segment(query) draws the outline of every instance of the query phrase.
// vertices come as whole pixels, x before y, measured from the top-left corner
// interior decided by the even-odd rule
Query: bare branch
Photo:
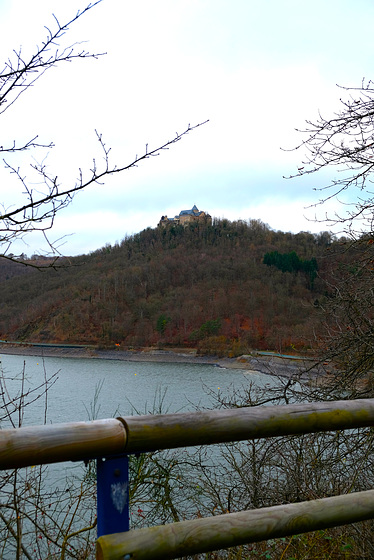
[[[102,156],[99,160],[93,159],[91,168],[85,171],[79,169],[77,179],[70,185],[62,184],[57,173],[50,173],[44,161],[31,163],[30,168],[37,180],[31,183],[27,173],[9,160],[3,160],[6,170],[13,175],[20,186],[24,200],[23,204],[10,206],[0,205],[0,242],[2,246],[0,255],[16,260],[16,257],[10,257],[9,251],[13,242],[37,231],[42,233],[53,256],[60,255],[57,247],[48,238],[47,233],[53,227],[56,214],[70,204],[76,194],[94,184],[102,184],[107,177],[135,167],[142,161],[159,154],[180,140],[191,131],[206,123],[200,123],[191,127],[189,124],[186,130],[151,151],[146,143],[144,154],[135,157],[131,162],[116,164],[110,160],[111,151],[104,141],[100,133],[95,131]],[[21,49],[13,51],[12,57],[7,60],[0,76],[0,115],[12,107],[22,94],[26,91],[49,69],[63,62],[70,62],[76,59],[96,58],[102,54],[92,54],[81,47],[82,43],[75,43],[67,47],[60,47],[60,43],[72,24],[76,22],[86,13],[102,1],[98,0],[89,4],[65,24],[61,24],[58,18],[54,15],[54,28],[46,27],[47,35],[41,45],[37,46],[34,54],[29,58],[24,57]],[[54,148],[53,142],[41,143],[37,135],[20,144],[15,140],[9,143],[0,142],[0,153],[13,154],[39,148]]]
[[[316,121],[306,121],[306,128],[299,131],[306,137],[294,150],[304,149],[306,154],[298,168],[296,173],[287,178],[293,178],[315,173],[329,167],[337,167],[338,177],[322,188],[315,189],[323,193],[319,202],[321,204],[348,191],[353,203],[345,208],[346,212],[342,216],[337,213],[326,221],[350,224],[358,221],[362,224],[364,229],[372,222],[374,207],[374,190],[373,183],[374,161],[374,85],[372,81],[363,82],[360,88],[340,88],[349,94],[347,99],[340,99],[341,109],[330,118],[325,118],[320,113]],[[330,191],[326,196],[325,191]],[[365,195],[356,194],[361,192]]]
[[[98,53],[92,54],[83,49],[77,50],[83,43],[75,43],[67,47],[59,49],[59,42],[64,36],[72,24],[76,22],[86,13],[103,0],[97,0],[96,2],[88,4],[86,8],[79,12],[69,21],[61,26],[56,16],[53,15],[57,28],[53,31],[46,26],[47,36],[40,46],[36,47],[35,53],[27,60],[23,59],[22,49],[13,50],[13,56],[6,61],[0,75],[0,114],[10,109],[23,93],[29,89],[49,69],[62,62],[70,62],[76,59],[97,58],[106,53]],[[0,152],[15,152],[37,147],[53,147],[52,142],[47,144],[35,142],[37,136],[19,147],[15,142],[9,147],[0,146]]]
[[[154,156],[158,156],[163,151],[179,141],[190,132],[209,122],[205,121],[193,126],[189,125],[185,131],[165,142],[158,147],[150,150],[147,144],[144,154],[137,156],[129,163],[117,165],[110,162],[110,149],[106,146],[101,133],[95,131],[103,156],[102,160],[103,164],[100,168],[95,158],[86,178],[80,168],[76,182],[71,187],[63,187],[59,182],[58,176],[48,173],[45,164],[32,164],[31,168],[39,175],[45,194],[30,187],[26,175],[22,174],[20,169],[13,166],[4,160],[5,166],[11,174],[15,175],[17,179],[21,184],[27,202],[21,206],[13,209],[4,207],[0,218],[0,240],[3,246],[9,248],[12,242],[34,231],[40,231],[44,233],[47,239],[46,232],[53,227],[56,213],[69,205],[76,194],[93,184],[102,184],[107,177],[137,167],[139,163]],[[54,246],[48,241],[50,248],[54,250]]]

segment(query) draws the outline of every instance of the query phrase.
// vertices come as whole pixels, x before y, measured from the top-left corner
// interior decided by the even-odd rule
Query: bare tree
[[[143,154],[135,157],[132,161],[115,163],[111,161],[109,148],[104,141],[102,135],[96,130],[96,135],[101,155],[99,160],[94,157],[91,168],[84,170],[79,168],[76,180],[67,185],[61,182],[57,173],[48,171],[45,162],[37,163],[33,159],[29,169],[38,178],[31,184],[27,175],[23,170],[8,159],[4,159],[5,168],[19,181],[24,198],[23,203],[15,207],[1,204],[0,227],[1,256],[13,259],[15,258],[9,251],[13,242],[35,231],[42,232],[46,240],[52,255],[59,255],[57,248],[48,240],[48,231],[52,228],[56,214],[71,202],[75,194],[93,184],[101,184],[109,176],[135,167],[144,160],[159,154],[191,131],[205,123],[201,123],[194,126],[189,126],[181,133],[176,133],[175,137],[162,143],[158,147],[149,149],[147,144]],[[50,69],[65,62],[71,62],[78,59],[97,58],[105,53],[93,54],[83,49],[81,43],[75,43],[65,47],[60,45],[71,26],[75,24],[88,12],[103,0],[97,0],[75,15],[71,20],[62,24],[55,15],[53,28],[46,27],[47,35],[43,42],[35,47],[35,53],[25,59],[21,48],[13,51],[12,55],[7,59],[0,73],[0,115],[13,109],[22,96]],[[19,144],[15,139],[9,143],[0,141],[0,153],[6,155],[44,148],[54,148],[52,141],[43,142],[37,135],[24,142]]]
[[[371,80],[367,81],[363,80],[361,87],[355,88],[341,87],[346,94],[346,99],[340,99],[340,109],[330,117],[325,117],[320,113],[316,121],[306,121],[306,127],[298,132],[303,133],[304,139],[295,149],[305,149],[306,157],[299,166],[296,174],[290,177],[298,177],[320,171],[333,166],[337,169],[337,177],[328,184],[320,189],[321,195],[320,204],[349,191],[349,202],[344,203],[344,212],[336,211],[333,216],[326,216],[325,222],[344,224],[348,232],[354,235],[359,231],[373,231],[374,208],[373,175],[374,167],[374,84]]]
[[[320,205],[331,199],[336,199],[337,208],[333,215],[327,215],[323,221],[340,224],[347,236],[335,250],[335,254],[329,251],[328,259],[331,269],[326,285],[327,298],[319,303],[322,312],[323,326],[320,349],[324,360],[332,360],[338,367],[341,374],[340,380],[354,392],[356,396],[370,393],[372,389],[368,377],[373,367],[373,343],[374,308],[373,289],[374,261],[373,246],[374,224],[374,82],[363,80],[359,88],[342,88],[346,98],[340,98],[340,109],[330,117],[325,117],[320,113],[316,121],[308,121],[302,133],[303,139],[296,149],[305,150],[306,155],[293,178],[326,170],[334,170],[336,178],[321,188]],[[363,385],[363,377],[368,382]]]

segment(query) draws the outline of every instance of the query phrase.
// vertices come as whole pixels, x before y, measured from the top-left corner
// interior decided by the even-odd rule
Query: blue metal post
[[[97,533],[98,537],[105,535],[129,530],[129,471],[128,467],[129,459],[127,455],[110,457],[97,459]]]

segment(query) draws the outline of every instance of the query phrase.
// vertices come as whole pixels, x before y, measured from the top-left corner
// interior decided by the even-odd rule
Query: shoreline
[[[259,355],[247,355],[236,358],[220,358],[216,356],[196,356],[196,350],[189,349],[160,350],[153,348],[146,348],[142,350],[99,350],[94,348],[84,347],[35,346],[6,343],[0,344],[0,354],[41,357],[101,359],[134,362],[183,363],[211,365],[227,369],[238,369],[248,374],[255,373],[261,373],[289,378],[296,374],[305,379],[315,378],[321,375],[326,375],[326,371],[319,367],[311,367],[311,359],[284,357],[271,354],[267,356]]]
[[[234,358],[219,358],[215,356],[197,356],[195,350],[160,350],[153,348],[149,348],[141,350],[103,350],[87,347],[74,347],[46,346],[18,345],[9,343],[3,344],[0,343],[0,354],[18,355],[42,357],[74,358],[101,359],[138,362],[154,362],[207,364],[220,366],[224,363],[228,365],[237,360]]]

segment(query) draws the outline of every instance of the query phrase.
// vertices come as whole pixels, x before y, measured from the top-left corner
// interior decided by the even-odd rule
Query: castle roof
[[[186,215],[201,215],[202,212],[198,210],[198,209],[195,204],[192,209],[188,210],[182,210],[179,215],[179,216]]]

